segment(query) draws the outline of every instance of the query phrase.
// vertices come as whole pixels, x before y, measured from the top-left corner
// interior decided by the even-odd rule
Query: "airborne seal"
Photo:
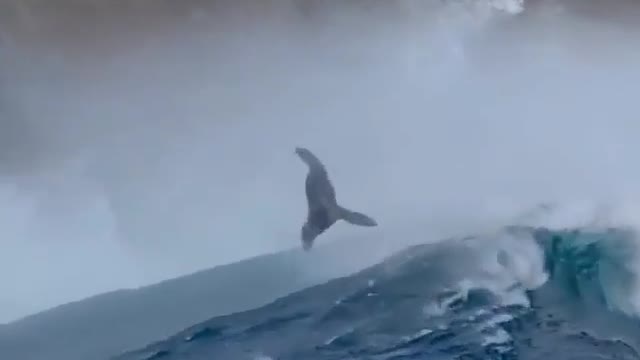
[[[321,234],[334,224],[337,220],[343,220],[354,225],[371,227],[377,226],[377,222],[369,216],[358,212],[352,211],[338,205],[334,188],[328,176],[327,170],[317,157],[309,150],[305,148],[297,147],[295,152],[309,168],[305,183],[306,196],[308,204],[308,212],[307,219],[301,230],[301,239],[304,250],[310,250],[316,237]]]

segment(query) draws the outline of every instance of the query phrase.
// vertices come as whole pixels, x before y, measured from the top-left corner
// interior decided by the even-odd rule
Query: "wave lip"
[[[537,230],[535,235],[545,252],[545,268],[553,280],[556,291],[561,291],[572,299],[573,303],[588,307],[593,306],[600,307],[632,317],[640,316],[640,300],[637,296],[640,282],[639,256],[637,234],[631,229],[609,228],[602,230],[594,230],[578,229],[554,232],[543,229]]]
[[[495,359],[515,358],[540,359],[550,352],[563,353],[563,358],[640,359],[640,324],[630,296],[637,277],[633,269],[636,234],[628,229],[580,229],[556,230],[526,227],[509,227],[497,234],[449,240],[434,244],[413,246],[364,271],[286,296],[264,307],[213,319],[166,340],[113,359],[200,359],[219,358],[252,359],[259,355],[280,359],[334,359],[351,358],[374,359],[451,359],[472,358]],[[545,272],[545,281],[532,287],[517,281],[526,273],[514,274],[513,267]],[[542,267],[524,266],[522,250],[531,252],[533,243],[538,251],[528,256],[532,263],[541,263]],[[536,274],[529,274],[529,278],[541,278]]]

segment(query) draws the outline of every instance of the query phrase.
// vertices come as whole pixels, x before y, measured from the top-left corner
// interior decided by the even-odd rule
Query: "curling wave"
[[[640,359],[640,309],[638,301],[637,238],[635,231],[621,228],[552,230],[541,228],[513,226],[492,234],[443,241],[435,244],[413,246],[364,271],[292,294],[261,308],[216,318],[191,328],[169,339],[121,356],[116,359],[319,359],[597,359]]]

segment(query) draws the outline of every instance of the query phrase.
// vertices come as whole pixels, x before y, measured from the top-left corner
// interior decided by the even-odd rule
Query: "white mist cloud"
[[[281,9],[254,23],[223,22],[214,28],[177,27],[171,35],[123,49],[90,64],[65,53],[14,63],[16,71],[3,82],[12,100],[6,108],[29,125],[8,140],[15,151],[3,161],[0,273],[1,302],[21,305],[1,320],[118,287],[133,286],[270,251],[299,246],[299,230],[306,214],[303,186],[305,168],[292,152],[295,146],[308,146],[326,163],[343,205],[372,215],[382,225],[371,231],[340,224],[324,235],[320,243],[368,233],[394,248],[402,244],[499,224],[538,202],[627,204],[638,198],[637,184],[640,176],[634,165],[639,124],[636,120],[639,48],[635,28],[575,16],[555,9],[518,12],[517,1],[502,4],[503,12],[457,2],[447,6],[406,1],[399,12],[364,10],[357,7],[321,8],[304,21]],[[206,24],[207,12],[197,11],[197,24]]]

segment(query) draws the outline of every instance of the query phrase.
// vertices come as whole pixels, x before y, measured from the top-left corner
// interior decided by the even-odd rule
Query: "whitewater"
[[[164,341],[113,359],[244,359],[582,359],[638,359],[640,345],[638,311],[637,235],[627,229],[576,229],[553,231],[548,229],[514,226],[489,236],[476,236],[411,247],[362,272],[322,284],[282,298],[262,308],[216,318],[188,329]]]
[[[54,9],[40,0],[22,4],[6,2],[0,13],[0,305],[0,358],[31,360],[172,359],[640,359],[640,262],[638,258],[639,192],[637,99],[640,70],[639,6],[635,1],[499,0],[330,2],[290,1],[141,2],[131,6],[106,1],[84,6],[72,3]],[[340,224],[323,234],[309,254],[300,250],[300,228],[305,218],[304,171],[293,151],[298,145],[312,149],[326,164],[341,201],[374,216],[380,226],[366,231]]]

